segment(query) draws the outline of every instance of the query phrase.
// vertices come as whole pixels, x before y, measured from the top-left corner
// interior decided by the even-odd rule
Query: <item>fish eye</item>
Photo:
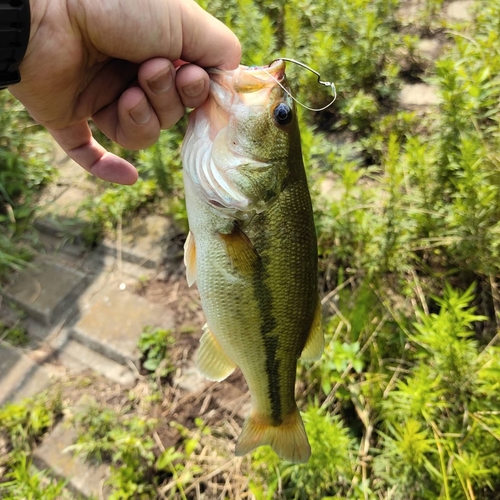
[[[275,107],[274,112],[274,118],[277,124],[283,126],[288,124],[292,121],[293,115],[291,107],[287,104],[282,102]]]

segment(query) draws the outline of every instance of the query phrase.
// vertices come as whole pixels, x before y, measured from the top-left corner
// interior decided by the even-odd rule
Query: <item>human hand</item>
[[[21,82],[8,88],[12,94],[21,101],[36,121],[45,127],[71,158],[97,177],[122,184],[134,184],[138,175],[136,169],[128,162],[106,151],[92,136],[88,121],[91,117],[98,127],[112,140],[129,149],[139,149],[155,144],[161,130],[173,126],[183,115],[186,107],[197,107],[207,99],[209,87],[208,76],[203,67],[236,68],[241,58],[240,44],[232,32],[191,0],[31,0],[31,26],[30,41],[20,69]]]

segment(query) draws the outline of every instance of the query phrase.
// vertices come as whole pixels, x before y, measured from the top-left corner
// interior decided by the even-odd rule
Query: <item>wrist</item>
[[[23,59],[27,49],[30,36],[30,21],[31,21],[29,0],[19,0],[15,1],[7,0],[0,0],[0,89],[19,82],[20,78],[19,67]]]

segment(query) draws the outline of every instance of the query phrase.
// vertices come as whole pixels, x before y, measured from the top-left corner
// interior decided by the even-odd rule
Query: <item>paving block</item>
[[[89,302],[81,304],[81,317],[72,328],[71,336],[83,344],[120,363],[126,364],[131,361],[137,364],[140,356],[136,346],[144,327],[149,326],[170,329],[174,327],[173,310],[159,304],[154,304],[126,289],[121,289],[119,281],[114,281],[104,286],[90,297]]]
[[[47,369],[43,366],[36,364],[34,368],[24,380],[20,387],[15,392],[11,394],[10,399],[13,401],[20,401],[26,398],[30,398],[42,392],[50,387],[53,383],[53,379]]]
[[[418,43],[418,48],[417,52],[421,55],[420,56],[430,61],[435,62],[439,58],[443,51],[443,45],[438,38],[428,38],[426,39],[421,39]]]
[[[143,218],[138,218],[131,220],[127,226],[124,226],[121,245],[121,253],[123,259],[147,268],[155,268],[161,263],[167,252],[169,243],[178,231],[170,219],[156,215],[150,215]],[[116,240],[111,238],[106,238],[101,246],[104,252],[116,255],[118,251]]]
[[[131,387],[135,384],[136,378],[134,374],[129,367],[124,366],[108,358],[79,342],[71,339],[63,347],[58,354],[58,358],[63,364],[67,368],[72,372],[77,374],[89,368],[111,380],[120,384],[126,387]]]
[[[471,21],[473,17],[472,12],[474,5],[474,0],[459,0],[448,3],[445,8],[445,15],[452,21]]]
[[[40,231],[58,236],[61,235],[68,235],[75,238],[80,235],[87,221],[78,214],[78,210],[88,196],[88,192],[84,190],[72,186],[64,189],[60,195],[42,208],[41,214],[35,221],[35,225]]]
[[[34,368],[35,363],[24,355],[20,350],[16,349],[1,341],[0,346],[0,404],[4,403],[15,390],[19,388],[24,380]]]
[[[87,255],[90,253],[88,248],[71,238],[55,236],[50,233],[40,232],[38,236],[39,242],[41,243],[44,255],[49,255],[53,260],[57,260],[58,264],[63,265],[81,270],[84,266]]]
[[[40,256],[33,261],[31,266],[18,273],[13,282],[4,289],[5,296],[34,318],[48,326],[64,314],[67,315],[72,308],[78,295],[84,288],[86,284],[85,275],[78,271],[62,266]]]
[[[51,379],[47,371],[41,366],[27,356],[20,350],[15,348],[4,342],[0,342],[0,404],[3,404],[10,400],[19,400],[24,398],[33,396],[47,388],[51,383]]]
[[[400,104],[404,107],[411,108],[425,106],[437,106],[440,102],[440,98],[435,87],[422,83],[418,83],[416,84],[407,84],[402,89],[399,96]]]
[[[67,480],[67,488],[75,493],[86,497],[101,498],[106,498],[110,495],[106,490],[104,483],[109,475],[109,467],[102,465],[97,466],[89,464],[71,454],[72,452],[65,450],[76,442],[77,436],[76,430],[68,425],[64,420],[54,428],[54,429],[38,448],[33,452],[33,461],[35,466],[40,469],[50,469],[53,475],[59,478]]]

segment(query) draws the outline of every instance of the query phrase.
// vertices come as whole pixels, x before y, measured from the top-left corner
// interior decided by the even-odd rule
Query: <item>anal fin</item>
[[[317,304],[313,320],[307,341],[301,355],[301,358],[306,361],[315,361],[321,358],[324,348],[324,336],[322,322],[322,308],[320,299],[318,296]]]
[[[263,445],[270,445],[275,452],[283,459],[295,463],[306,463],[310,457],[311,451],[302,419],[297,406],[283,421],[279,426],[273,426],[263,418],[256,414],[251,414],[244,423],[242,431],[236,444],[235,455],[242,456]]]
[[[234,370],[236,366],[230,358],[223,351],[213,334],[209,329],[205,324],[203,334],[200,340],[200,347],[197,354],[196,362],[199,372],[209,380],[214,381],[221,381],[228,377]]]
[[[184,245],[184,263],[186,267],[186,277],[189,288],[196,280],[196,248],[193,235],[189,231],[186,241]]]

